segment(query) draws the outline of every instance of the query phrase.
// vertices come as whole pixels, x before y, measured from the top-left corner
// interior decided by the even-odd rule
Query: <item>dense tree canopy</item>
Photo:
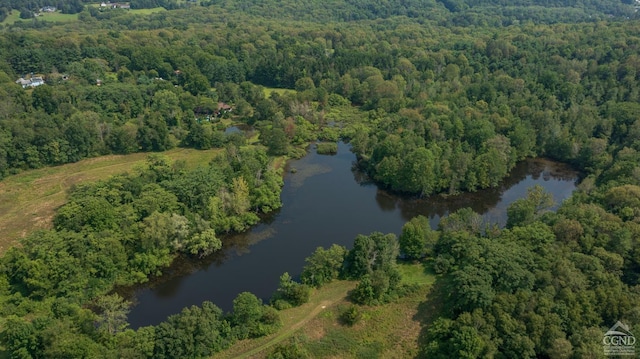
[[[159,155],[149,156],[147,167],[134,174],[116,176],[104,181],[79,186],[70,193],[69,202],[60,208],[54,220],[55,229],[34,233],[22,241],[22,246],[11,248],[0,260],[3,310],[2,315],[13,319],[16,326],[2,334],[11,356],[29,355],[33,357],[50,356],[78,356],[77,350],[87,343],[83,356],[94,357],[100,350],[100,345],[111,345],[110,337],[125,341],[112,348],[111,355],[118,356],[127,351],[157,357],[205,357],[228,346],[234,339],[267,334],[280,323],[276,313],[259,305],[257,310],[265,312],[253,324],[235,319],[226,320],[221,310],[210,303],[187,309],[155,328],[126,331],[127,304],[119,297],[107,294],[117,285],[130,285],[147,281],[149,276],[161,274],[161,269],[169,265],[177,255],[204,256],[219,250],[222,245],[219,234],[232,230],[241,230],[257,221],[256,213],[272,211],[280,206],[279,198],[281,178],[270,165],[263,151],[247,148],[239,149],[231,145],[207,167],[187,170]],[[71,340],[64,335],[77,335],[73,348],[58,348]],[[22,317],[28,315],[37,317],[36,324]],[[97,314],[85,308],[95,302]],[[219,206],[211,207],[209,202],[217,202]],[[28,344],[31,339],[39,344]]]
[[[329,1],[204,1],[167,12],[139,15],[124,10],[104,11],[79,1],[53,3],[0,1],[0,21],[14,8],[28,16],[43,5],[55,5],[67,12],[80,12],[77,20],[61,26],[34,18],[0,28],[0,179],[23,170],[63,164],[101,155],[166,150],[178,146],[220,150],[208,166],[188,170],[159,156],[150,156],[146,169],[74,188],[54,219],[54,229],[32,233],[0,258],[1,343],[12,357],[206,357],[240,339],[268,334],[280,325],[276,311],[248,292],[240,295],[227,315],[210,303],[186,309],[159,326],[129,330],[125,321],[127,302],[110,293],[115,286],[138,284],[159,273],[178,255],[206,256],[222,248],[222,233],[246,230],[264,214],[280,207],[281,174],[272,168],[269,155],[300,155],[311,140],[349,141],[362,169],[383,188],[420,195],[447,194],[498,186],[519,160],[542,155],[573,164],[585,175],[576,194],[553,213],[549,196],[536,187],[508,209],[507,229],[494,228],[468,209],[450,215],[433,231],[424,217],[407,222],[400,237],[378,233],[357,236],[352,249],[337,246],[316,250],[308,259],[299,284],[284,274],[273,303],[303,304],[310,286],[320,286],[342,276],[360,281],[350,298],[367,306],[393,300],[401,289],[396,259],[401,252],[407,258],[431,261],[439,276],[434,291],[442,303],[420,342],[426,357],[580,357],[593,352],[602,328],[621,320],[636,326],[640,264],[640,47],[638,17],[629,1],[607,2],[596,0],[579,2],[522,0],[505,4],[494,0]],[[174,1],[131,1],[131,7],[178,7]],[[247,135],[223,132],[230,121],[252,126]],[[15,80],[44,76],[44,85],[22,88]]]
[[[336,22],[330,29],[314,23],[295,28],[275,20],[261,24],[246,18],[242,25],[225,21],[225,11],[235,12],[233,5],[225,4],[220,12],[175,10],[174,21],[181,21],[182,15],[213,24],[193,28],[138,29],[126,20],[135,18],[137,26],[157,20],[162,14],[139,17],[124,16],[76,24],[78,36],[57,38],[55,26],[47,35],[36,29],[3,34],[3,82],[0,124],[0,172],[4,175],[18,170],[76,161],[87,156],[140,151],[160,151],[179,145],[203,148],[220,147],[230,140],[216,125],[202,119],[215,117],[218,101],[233,104],[240,119],[261,128],[261,139],[273,155],[292,152],[291,146],[329,134],[324,116],[351,102],[363,110],[356,122],[365,123],[365,131],[342,118],[342,135],[350,139],[362,167],[378,182],[394,190],[427,195],[442,192],[453,193],[497,186],[518,160],[539,154],[574,163],[592,173],[610,164],[616,152],[634,148],[638,96],[636,23],[630,22],[589,22],[570,24],[540,25],[530,22],[504,29],[497,27],[444,27],[432,22],[422,23],[391,16],[379,25],[369,21]],[[32,73],[46,75],[48,85],[25,91],[8,84],[15,78]],[[128,28],[113,30],[99,38],[85,30],[120,21]],[[299,92],[268,96],[255,84],[294,88]],[[398,39],[393,44],[378,39]]]
[[[636,249],[640,229],[635,221],[625,221],[603,209],[607,202],[595,200],[595,195],[586,201],[575,199],[563,205],[558,212],[522,222],[510,220],[511,228],[485,235],[475,234],[463,229],[443,230],[436,246],[436,268],[443,274],[438,280],[438,295],[448,300],[440,311],[441,317],[432,324],[425,335],[423,350],[426,357],[445,357],[456,352],[462,357],[480,357],[501,355],[523,357],[550,356],[565,353],[566,357],[580,357],[597,349],[600,342],[592,338],[602,336],[602,329],[620,320],[631,325],[638,325],[637,309],[638,295],[632,288],[639,283],[635,274],[638,260],[630,256]],[[532,190],[527,201],[537,196]],[[522,206],[517,201],[512,207]]]

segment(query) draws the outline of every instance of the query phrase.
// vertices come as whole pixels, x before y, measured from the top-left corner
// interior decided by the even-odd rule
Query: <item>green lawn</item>
[[[410,284],[427,285],[431,285],[435,282],[436,278],[431,266],[428,261],[426,264],[420,263],[399,263],[399,269],[402,275],[402,279],[403,283]]]
[[[296,91],[292,89],[276,88],[271,88],[267,87],[265,88],[264,89],[264,93],[267,98],[269,98],[270,97],[272,93],[276,93],[280,95],[292,94],[296,92]]]
[[[55,12],[53,13],[44,13],[40,16],[37,17],[38,20],[42,20],[54,22],[70,22],[78,20],[78,14],[63,14],[60,12]],[[11,25],[18,21],[30,21],[30,19],[19,19],[20,12],[17,10],[12,10],[11,14],[1,23],[7,25]]]
[[[160,12],[167,11],[165,8],[161,7],[155,7],[157,8],[141,9],[133,9],[129,10],[130,13],[135,14],[140,14],[145,15]]]

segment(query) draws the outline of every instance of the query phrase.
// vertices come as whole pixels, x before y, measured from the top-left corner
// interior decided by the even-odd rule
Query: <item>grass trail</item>
[[[392,358],[415,357],[419,350],[419,338],[421,330],[426,323],[427,305],[423,304],[435,280],[430,267],[420,263],[403,263],[399,266],[403,276],[403,282],[409,284],[419,284],[420,290],[387,304],[378,306],[358,306],[363,318],[352,327],[339,324],[337,320],[343,307],[347,302],[346,298],[349,291],[356,287],[357,281],[339,281],[331,283],[313,292],[309,302],[300,307],[288,309],[280,312],[283,324],[279,331],[267,337],[240,341],[227,350],[214,355],[213,358],[251,358],[255,359],[264,358],[276,345],[296,336],[306,338],[301,344],[311,357],[351,358],[358,357],[357,352],[367,350],[371,346],[378,345],[377,353],[379,358]]]
[[[335,303],[339,299],[335,299],[337,300],[331,301],[327,300],[323,301],[312,311],[308,315],[298,322],[284,331],[274,338],[270,340],[266,343],[244,353],[237,357],[240,359],[249,358],[253,355],[257,354],[274,345],[291,336],[295,331],[299,329],[305,324],[319,314],[322,310]]]
[[[355,287],[356,282],[346,281],[338,281],[324,286],[320,289],[313,292],[309,302],[299,307],[284,310],[280,312],[283,324],[282,328],[272,335],[263,338],[243,340],[235,344],[230,348],[220,353],[215,354],[213,358],[251,358],[259,354],[290,337],[298,330],[325,310],[342,301],[346,298],[348,292]]]

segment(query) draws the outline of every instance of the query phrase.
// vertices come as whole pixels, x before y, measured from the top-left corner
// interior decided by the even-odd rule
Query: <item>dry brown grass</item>
[[[144,164],[148,153],[138,153],[129,155],[111,155],[88,159],[75,163],[59,166],[27,171],[7,178],[0,182],[0,254],[4,253],[9,247],[16,244],[17,240],[38,229],[50,228],[55,210],[65,203],[67,190],[78,183],[103,179],[116,174],[124,173]],[[175,149],[161,154],[173,160],[184,160],[189,168],[208,163],[219,150],[198,151],[191,149]]]

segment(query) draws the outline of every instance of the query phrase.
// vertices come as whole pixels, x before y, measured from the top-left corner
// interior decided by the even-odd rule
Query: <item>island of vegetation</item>
[[[63,165],[102,156],[150,153],[144,165],[107,178],[72,186],[45,230],[24,229],[25,237],[3,239],[0,261],[0,358],[207,358],[239,342],[281,332],[280,312],[302,305],[333,282],[344,281],[350,304],[342,307],[332,325],[354,326],[378,309],[413,297],[430,314],[411,318],[420,322],[411,348],[400,349],[382,340],[326,348],[337,328],[318,338],[291,336],[297,325],[287,329],[260,354],[272,358],[333,357],[516,358],[579,358],[604,356],[602,336],[616,321],[640,329],[640,29],[635,1],[585,2],[522,0],[508,4],[491,0],[330,1],[211,1],[139,0],[110,6],[78,0],[40,1],[0,0],[0,179],[5,181],[31,170]],[[532,157],[547,157],[573,165],[584,174],[577,191],[554,212],[550,196],[538,187],[509,207],[506,227],[501,228],[466,209],[451,214],[433,230],[424,216],[408,221],[399,236],[375,232],[356,236],[352,247],[319,248],[310,254],[299,280],[284,272],[278,290],[266,302],[250,293],[240,293],[228,314],[210,302],[187,308],[156,326],[129,329],[126,316],[130,304],[116,289],[139,284],[159,275],[179,256],[205,257],[221,249],[225,233],[244,231],[281,206],[282,160],[304,156],[307,145],[318,140],[318,151],[333,154],[338,140],[348,141],[361,169],[383,189],[419,196],[450,195],[499,186],[517,162]],[[203,165],[192,167],[161,154],[176,147],[213,151]],[[408,281],[398,259],[429,270],[431,280]],[[65,12],[64,23],[34,13]],[[230,125],[242,125],[251,130],[224,132]]]

